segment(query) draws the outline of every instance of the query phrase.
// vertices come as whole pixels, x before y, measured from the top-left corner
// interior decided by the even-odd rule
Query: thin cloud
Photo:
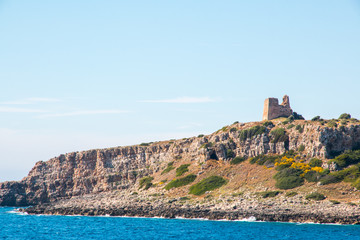
[[[28,98],[26,99],[11,101],[0,102],[0,104],[7,105],[24,105],[33,104],[41,102],[58,102],[62,101],[60,99],[52,98]]]
[[[0,105],[0,112],[7,113],[41,113],[46,112],[46,111],[39,109],[33,109],[23,108],[7,107],[1,107]]]
[[[73,116],[90,115],[94,115],[113,114],[117,114],[128,113],[128,111],[114,110],[89,110],[85,111],[77,111],[61,113],[47,114],[41,115],[37,117],[40,118],[44,118],[61,117],[69,117]]]
[[[154,103],[203,103],[216,102],[216,100],[208,97],[180,97],[178,98],[171,99],[155,100],[145,100],[139,102]]]

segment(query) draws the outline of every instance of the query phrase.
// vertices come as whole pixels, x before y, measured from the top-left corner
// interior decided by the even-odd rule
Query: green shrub
[[[292,116],[293,116],[295,120],[305,120],[305,119],[302,115],[295,112],[293,112]]]
[[[359,190],[360,190],[360,178],[359,178],[351,185],[354,187]]]
[[[242,142],[243,140],[243,142],[254,137],[255,136],[260,135],[264,133],[265,133],[266,127],[262,126],[255,126],[241,131],[240,132],[239,137]]]
[[[204,134],[202,134],[198,135],[199,139],[201,137],[204,137]]]
[[[316,116],[312,118],[311,121],[320,121],[321,119],[321,117],[320,116]]]
[[[280,194],[281,193],[283,192],[280,191],[266,191],[262,192],[259,192],[259,195],[263,197],[263,198],[274,197]]]
[[[213,144],[212,142],[210,142],[202,144],[200,148],[210,148],[214,145]]]
[[[176,188],[187,185],[191,183],[195,180],[197,176],[193,174],[191,174],[185,177],[170,181],[165,187],[166,190],[170,190],[172,188]]]
[[[236,156],[238,157],[236,157],[230,161],[230,163],[231,165],[235,165],[240,163],[246,160],[244,157]]]
[[[297,195],[299,193],[295,192],[288,192],[288,194],[287,192],[285,196],[288,197],[292,197]]]
[[[336,200],[328,200],[332,203],[336,205],[341,203],[340,202]]]
[[[263,155],[259,155],[255,157],[250,158],[250,163],[252,164],[257,163],[259,165],[264,165],[265,163],[270,164],[270,163],[273,164],[275,163],[275,160],[279,158],[279,156],[269,155],[265,155],[261,154]]]
[[[219,176],[212,176],[202,180],[198,183],[190,187],[190,194],[199,195],[201,195],[208,191],[210,191],[219,188],[228,182],[223,178]]]
[[[342,179],[335,176],[331,174],[327,175],[326,175],[320,178],[320,183],[323,185],[325,185],[333,183],[341,182],[342,180]]]
[[[236,121],[232,124],[238,124],[239,122],[240,121]]]
[[[302,170],[298,169],[290,168],[286,168],[276,173],[273,178],[277,181],[276,182],[275,186],[280,189],[291,189],[300,186],[304,184],[304,179],[300,176],[303,172]]]
[[[275,186],[280,189],[291,189],[295,188],[304,184],[304,179],[298,176],[288,176],[290,177],[280,178],[282,179],[277,179]]]
[[[347,113],[344,113],[340,115],[338,119],[350,119],[351,117],[351,115]]]
[[[155,178],[148,176],[146,177],[144,177],[140,179],[139,184],[140,185],[139,189],[144,188],[146,190],[150,188],[153,184],[152,185],[152,180]]]
[[[161,176],[162,175],[169,172],[174,169],[176,168],[173,166],[174,162],[169,162],[166,169],[165,169],[161,172]]]
[[[312,158],[309,162],[310,167],[321,167],[323,163],[323,161],[319,159],[315,158]]]
[[[360,162],[360,150],[355,150],[353,151],[346,151],[342,154],[336,157],[332,162],[335,162],[338,166],[342,168],[346,167],[350,165],[356,164]]]
[[[306,195],[306,199],[309,200],[314,200],[318,201],[323,200],[326,198],[323,194],[317,192],[313,192],[313,193]]]
[[[234,158],[235,157],[235,153],[230,149],[227,149],[226,156],[228,158]]]
[[[282,124],[285,125],[289,123],[290,121],[291,120],[287,119],[283,121]]]
[[[305,150],[305,146],[302,144],[301,144],[298,149],[299,152],[303,152]]]
[[[230,132],[236,132],[237,130],[237,128],[233,127],[230,129]]]
[[[189,171],[188,168],[190,165],[191,164],[184,164],[182,165],[176,169],[176,177],[183,175],[185,172]]]
[[[287,127],[287,129],[290,129],[294,127],[296,125],[292,124],[289,124]]]
[[[300,133],[303,133],[304,129],[305,128],[301,125],[296,125],[295,129]]]
[[[333,128],[333,127],[337,127],[337,123],[336,120],[330,120],[327,124],[328,127]]]
[[[318,172],[314,171],[309,171],[305,173],[304,178],[309,182],[318,182],[319,178],[320,178],[320,174]]]
[[[272,143],[285,142],[289,140],[287,134],[286,136],[286,132],[284,128],[279,128],[272,130],[270,133],[271,136],[272,134],[273,140],[271,141]]]
[[[274,128],[274,124],[270,121],[265,121],[263,124],[263,126],[272,128],[273,126]]]
[[[149,146],[151,144],[149,143],[141,143],[140,146]]]

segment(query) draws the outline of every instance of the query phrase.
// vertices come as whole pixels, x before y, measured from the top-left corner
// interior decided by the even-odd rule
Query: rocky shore
[[[303,196],[297,196],[291,197],[281,196],[273,198],[265,199],[254,194],[243,194],[239,196],[224,195],[217,198],[189,199],[191,198],[169,198],[162,194],[144,195],[118,192],[116,193],[108,193],[93,195],[87,195],[66,200],[62,200],[51,204],[44,204],[19,210],[32,214],[72,215],[99,216],[105,215],[114,216],[149,217],[180,218],[200,218],[214,220],[240,220],[248,218],[254,218],[258,221],[299,222],[327,223],[348,224],[360,224],[360,206],[353,204],[343,203],[335,204],[329,200],[317,201],[305,200]]]

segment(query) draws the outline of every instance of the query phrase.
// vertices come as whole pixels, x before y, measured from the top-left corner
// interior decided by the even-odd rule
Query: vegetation
[[[149,143],[141,143],[140,146],[149,146],[151,144]]]
[[[295,120],[305,120],[305,119],[302,115],[295,112],[293,112],[292,116],[293,116]]]
[[[168,167],[164,169],[161,173],[161,175],[162,175],[169,172],[174,169],[176,168],[173,166],[174,162],[172,161],[173,162],[169,162],[167,166]]]
[[[311,121],[321,121],[322,120],[320,116],[316,116],[312,118]]]
[[[302,144],[301,144],[298,149],[299,152],[303,152],[305,150],[305,146]]]
[[[300,133],[303,133],[304,129],[305,128],[301,125],[296,125],[295,129]]]
[[[344,113],[340,115],[338,119],[351,119],[351,115],[347,113]]]
[[[230,132],[236,132],[237,130],[237,128],[233,127],[230,129]]]
[[[235,157],[235,153],[230,149],[227,149],[226,156],[228,158],[234,158]]]
[[[278,172],[274,175],[274,180],[275,178],[276,182],[275,186],[280,189],[290,189],[303,185],[304,181],[304,179],[300,176],[303,172],[303,171],[299,169],[290,168],[286,168]]]
[[[144,189],[146,190],[150,188],[153,184],[152,185],[152,180],[155,178],[148,176],[146,177],[144,177],[140,179],[139,184],[140,185],[139,189],[145,188]]]
[[[263,126],[272,128],[273,126],[274,128],[274,124],[270,121],[265,121],[263,124]]]
[[[287,192],[285,196],[288,197],[292,197],[297,195],[299,193],[295,192],[288,192],[288,194]]]
[[[244,157],[236,156],[238,157],[233,158],[230,162],[231,165],[235,165],[240,163],[246,160]]]
[[[200,148],[210,148],[214,145],[213,144],[212,142],[210,142],[202,144]]]
[[[360,162],[360,150],[356,150],[352,151],[346,151],[342,154],[336,157],[332,162],[335,162],[339,167],[344,168],[350,165],[356,164]]]
[[[327,126],[333,128],[333,127],[337,127],[337,121],[333,119],[334,120],[330,120],[327,124]]]
[[[287,137],[286,132],[284,128],[279,128],[272,130],[270,133],[271,136],[272,134],[273,140],[270,142],[274,143],[283,142],[287,142],[288,140],[288,135]]]
[[[239,138],[240,136],[240,140],[244,142],[245,141],[248,139],[252,139],[255,136],[260,135],[264,133],[265,133],[266,127],[264,126],[255,126],[241,131],[240,130]]]
[[[341,203],[340,202],[336,200],[328,200],[332,203],[336,205]]]
[[[255,163],[259,165],[266,165],[264,166],[274,165],[276,160],[280,157],[277,155],[259,155],[255,157],[253,157],[249,159],[251,164],[255,164]]]
[[[330,174],[325,176],[320,179],[321,184],[326,185],[326,184],[335,183],[343,181],[348,182],[352,182],[354,186],[360,177],[360,164],[358,164],[348,168],[338,171],[331,173]]]
[[[223,178],[219,176],[211,176],[202,180],[198,183],[190,187],[190,194],[199,195],[201,195],[208,191],[210,191],[219,188],[228,182]]]
[[[306,199],[309,200],[314,200],[318,201],[323,200],[326,198],[323,194],[317,192],[313,192],[313,193],[306,195]]]
[[[201,138],[199,137],[204,137],[204,134],[199,134],[198,137]]]
[[[320,178],[321,174],[319,172],[313,171],[309,171],[304,174],[304,178],[309,182],[318,182],[318,181]]]
[[[321,167],[323,163],[323,161],[319,159],[315,158],[312,158],[309,163],[310,166],[313,167]]]
[[[289,124],[287,127],[287,129],[290,129],[294,127],[296,125],[292,124]]]
[[[193,174],[191,174],[185,177],[170,181],[165,187],[166,190],[170,190],[171,188],[175,188],[187,185],[191,183],[195,180],[197,176]]]
[[[190,165],[191,164],[184,164],[182,165],[176,169],[176,177],[181,176],[186,172],[189,171],[188,168]]]
[[[259,192],[259,195],[263,197],[263,198],[274,197],[280,194],[281,193],[283,192],[280,191],[266,191],[262,192]]]

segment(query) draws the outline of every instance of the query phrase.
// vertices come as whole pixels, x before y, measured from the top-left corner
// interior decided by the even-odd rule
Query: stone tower
[[[283,98],[283,102],[279,105],[278,100],[277,98],[269,98],[265,99],[264,105],[263,116],[263,120],[270,120],[281,117],[289,117],[293,112],[290,106],[289,96],[285,95]]]

